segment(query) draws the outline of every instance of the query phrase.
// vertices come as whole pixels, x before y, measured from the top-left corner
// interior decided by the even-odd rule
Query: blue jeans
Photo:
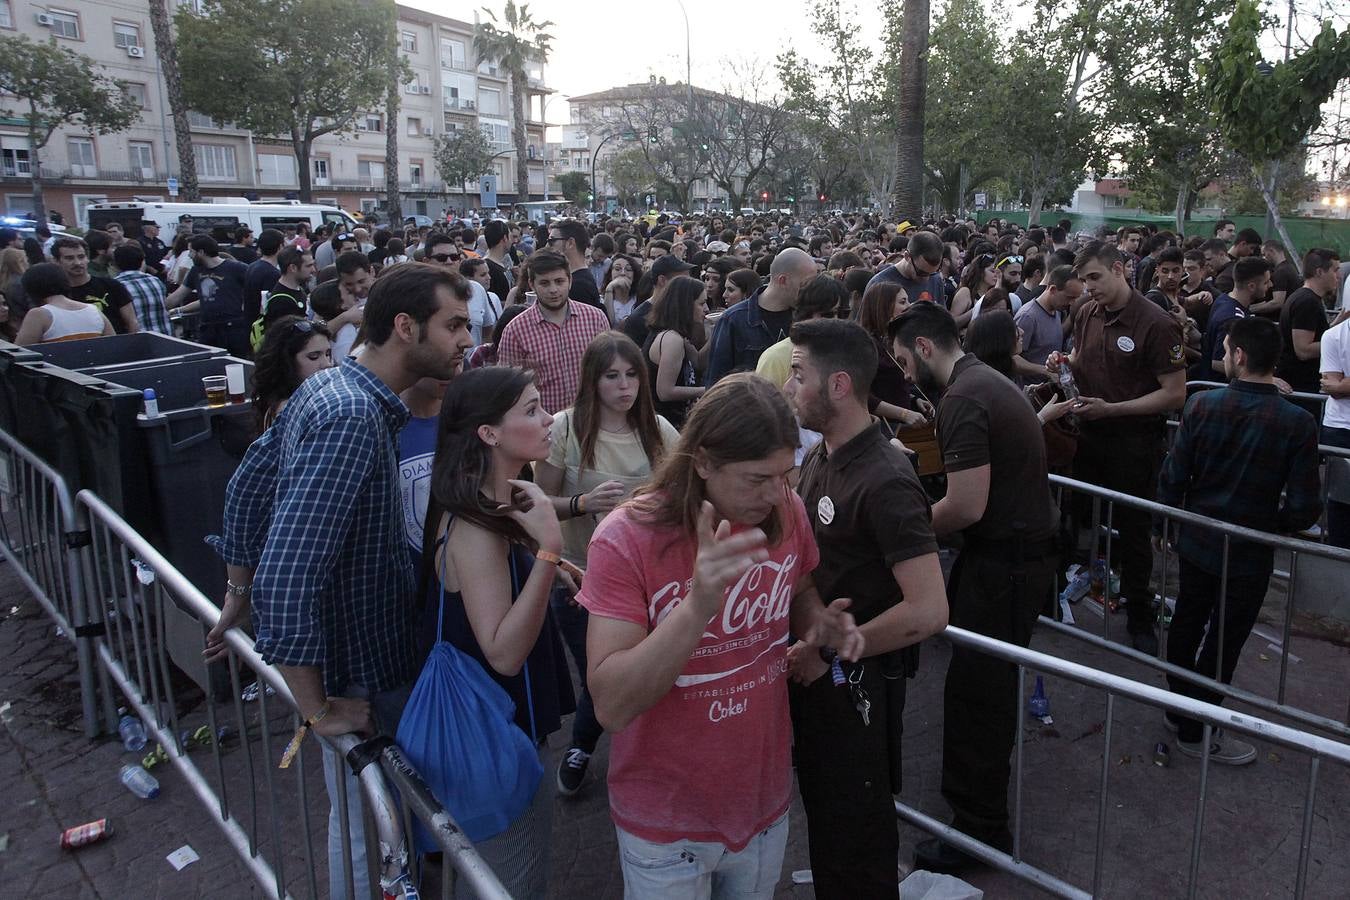
[[[774,824],[756,836],[740,852],[732,852],[722,843],[683,841],[661,844],[643,840],[616,826],[626,900],[733,900],[755,900],[772,898],[781,873],[789,829],[788,813],[784,813]]]
[[[574,716],[572,737],[570,746],[579,748],[587,753],[593,753],[604,730],[595,717],[593,702],[586,685],[587,662],[586,645],[589,614],[584,608],[572,603],[570,592],[564,587],[556,585],[550,597],[550,605],[564,641],[576,664],[582,689]]]
[[[359,780],[336,751],[322,743],[325,785],[330,801],[330,813],[328,821],[328,854],[329,892],[331,900],[352,900],[369,895],[365,833],[362,814],[363,804]],[[411,693],[412,683],[404,686],[372,695],[360,686],[349,686],[342,696],[369,699],[378,733],[392,735],[396,732],[401,715]],[[352,856],[352,885],[344,884],[343,860],[344,844],[342,823],[338,803],[338,773],[343,775],[343,786],[347,795],[348,825]]]
[[[1326,504],[1327,535],[1326,544],[1342,548],[1350,548],[1350,505],[1328,497]],[[1321,428],[1319,443],[1345,449],[1350,449],[1350,429],[1325,426]],[[1335,460],[1328,460],[1328,466],[1336,465]]]

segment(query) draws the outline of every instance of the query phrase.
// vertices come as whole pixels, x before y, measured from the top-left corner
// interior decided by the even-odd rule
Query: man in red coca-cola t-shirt
[[[862,640],[844,601],[822,605],[810,579],[819,557],[801,500],[786,487],[799,431],[778,388],[747,373],[725,377],[696,404],[677,447],[656,474],[654,488],[609,515],[593,535],[580,601],[589,611],[590,687],[599,721],[613,734],[609,776],[611,811],[617,827],[627,897],[711,896],[715,879],[719,894],[771,897],[781,869],[791,788],[790,733],[786,683],[788,631],[854,660],[863,652]]]

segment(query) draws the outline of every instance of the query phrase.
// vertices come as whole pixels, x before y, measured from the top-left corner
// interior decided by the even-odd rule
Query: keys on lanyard
[[[855,707],[861,717],[865,727],[870,725],[870,715],[871,703],[866,690],[862,687],[861,682],[863,671],[863,665],[859,663],[848,673],[848,688]]]

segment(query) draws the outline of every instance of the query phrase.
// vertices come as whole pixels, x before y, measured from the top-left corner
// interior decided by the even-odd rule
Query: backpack
[[[252,324],[250,332],[250,341],[253,352],[256,354],[260,348],[265,335],[269,312],[274,301],[278,298],[285,298],[299,308],[299,315],[304,315],[305,304],[295,295],[285,291],[272,291],[263,304],[259,316]]]

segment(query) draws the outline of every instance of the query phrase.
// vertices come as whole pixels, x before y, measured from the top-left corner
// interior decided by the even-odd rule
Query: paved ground
[[[115,741],[89,742],[82,737],[72,652],[9,570],[0,564],[0,791],[5,798],[0,824],[0,896],[121,897],[241,897],[262,894],[180,775],[168,767],[156,768],[164,793],[154,802],[135,799],[117,781],[118,767],[130,759]],[[1155,710],[1118,701],[1111,749],[1102,896],[1113,897],[1184,897],[1198,790],[1198,763],[1174,753],[1170,769],[1151,765],[1153,743],[1169,739]],[[1306,756],[1259,742],[1260,762],[1240,770],[1211,769],[1205,814],[1200,896],[1232,898],[1292,896],[1308,764]],[[1053,725],[1036,722],[1026,732],[1023,845],[1025,859],[1079,885],[1091,885],[1096,838],[1105,704],[1102,695],[1049,678]],[[553,869],[554,896],[600,900],[623,894],[602,782],[608,742],[603,742],[584,792],[555,806]],[[269,792],[260,760],[279,756],[279,741],[264,755],[258,742],[226,752],[221,762],[234,810],[250,822],[246,762],[255,753],[263,852],[272,853],[265,815],[274,797],[284,819],[280,834],[288,889],[306,897],[305,833],[321,838],[326,810],[312,748],[304,781],[311,789],[308,829],[299,814],[296,772],[276,773]],[[906,716],[904,801],[940,818],[947,813],[939,795],[942,678],[948,653],[945,640],[924,647],[922,671],[911,685]],[[1345,897],[1350,878],[1350,774],[1337,766],[1323,766],[1314,820],[1307,897]],[[1344,718],[1350,651],[1317,640],[1295,639],[1289,681],[1291,702]],[[1035,648],[1158,683],[1157,677],[1066,637],[1042,633]],[[1278,678],[1278,654],[1265,639],[1252,639],[1239,669],[1239,684],[1272,694]],[[61,829],[108,815],[117,831],[109,841],[73,852],[57,849]],[[808,867],[802,814],[796,807],[779,897],[810,897],[810,888],[790,885],[791,871]],[[1038,892],[1007,876],[986,872],[967,876],[990,897],[1034,897]],[[180,684],[179,708],[187,726],[202,722],[201,695]],[[195,849],[201,860],[176,873],[164,857],[185,843]],[[922,834],[902,825],[902,863]],[[1084,604],[1076,608],[1085,624],[1099,631],[1103,621]],[[215,784],[211,755],[196,756]],[[1114,634],[1124,630],[1121,618],[1112,617]],[[555,758],[563,736],[554,735]]]

